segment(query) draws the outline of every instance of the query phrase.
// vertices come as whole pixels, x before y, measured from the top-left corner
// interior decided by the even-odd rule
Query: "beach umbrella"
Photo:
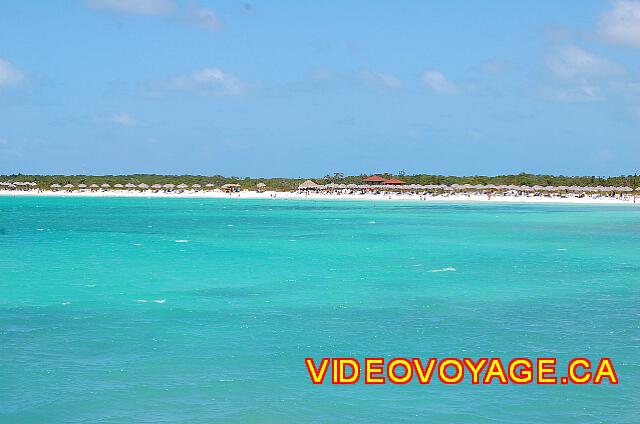
[[[266,187],[266,184],[261,182],[259,184],[258,182],[256,186],[262,188]]]
[[[149,187],[148,185],[144,183],[139,183],[137,187],[141,189],[148,189]]]
[[[105,188],[109,188],[111,187],[110,184],[106,183],[102,183],[100,187]]]
[[[63,187],[69,189],[75,188],[74,187],[74,185],[69,183],[69,184],[64,185]]]
[[[197,184],[192,184],[192,186],[190,187],[198,189],[201,188],[201,185],[196,183]]]
[[[215,184],[211,183],[208,183],[204,186],[210,188],[212,187],[215,187]]]
[[[315,189],[319,187],[317,183],[316,183],[311,180],[306,180],[306,181],[299,185],[298,189]],[[327,187],[332,186],[332,184],[328,184]]]
[[[125,187],[123,185],[118,183],[119,184],[115,184],[114,187],[117,188],[121,188]]]
[[[161,189],[162,187],[162,185],[158,184],[154,184],[150,187],[153,189]]]
[[[173,184],[164,184],[162,187],[166,189],[172,189],[176,186]]]
[[[136,185],[135,185],[131,183],[126,183],[124,187],[127,188],[136,188]]]
[[[84,188],[88,187],[86,185],[81,183],[82,184],[78,184],[78,188]]]
[[[497,189],[497,186],[492,184],[488,184],[490,185],[486,185],[485,188],[486,189],[495,189],[493,190]]]
[[[56,184],[53,184],[49,187],[54,188],[61,188],[60,184],[54,183]]]
[[[188,187],[186,184],[182,183],[178,185],[175,187],[179,189],[184,189]]]
[[[224,189],[239,188],[240,186],[239,184],[233,183],[228,183],[230,184],[225,184],[220,188]]]
[[[95,188],[99,188],[97,184],[91,184],[89,187],[93,189]]]

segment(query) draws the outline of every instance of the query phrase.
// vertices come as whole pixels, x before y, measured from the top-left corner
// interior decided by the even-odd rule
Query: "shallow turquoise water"
[[[216,199],[85,199],[0,197],[0,423],[266,422],[385,422],[638,423],[640,416],[640,210],[633,207],[394,203]],[[561,363],[571,356],[611,357],[620,378],[620,385],[554,386],[448,385],[316,386],[310,383],[303,361],[306,356],[469,357],[557,356]],[[456,271],[428,272],[448,268]]]

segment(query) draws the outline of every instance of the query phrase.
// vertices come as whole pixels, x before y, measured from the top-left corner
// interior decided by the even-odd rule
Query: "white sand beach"
[[[103,190],[99,191],[83,190],[54,191],[50,190],[30,190],[26,191],[6,190],[0,190],[0,196],[18,197],[29,196],[84,197],[120,197],[143,198],[217,198],[291,200],[355,200],[378,201],[408,201],[431,202],[478,202],[539,203],[595,204],[608,205],[640,205],[640,196],[628,195],[618,195],[614,197],[595,195],[574,196],[542,195],[531,194],[525,195],[507,194],[503,195],[497,194],[492,195],[471,193],[456,193],[440,195],[423,195],[411,193],[385,193],[375,194],[371,193],[357,194],[345,192],[297,192],[265,191],[261,192],[246,190],[230,193],[219,190],[206,191],[202,190],[165,191],[143,190]]]

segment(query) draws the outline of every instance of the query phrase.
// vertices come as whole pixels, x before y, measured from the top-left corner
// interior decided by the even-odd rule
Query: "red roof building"
[[[385,181],[385,184],[394,185],[400,185],[407,184],[403,181],[395,178],[391,178],[391,179]]]
[[[362,180],[365,182],[370,183],[381,184],[386,182],[386,180],[380,176],[374,175]]]

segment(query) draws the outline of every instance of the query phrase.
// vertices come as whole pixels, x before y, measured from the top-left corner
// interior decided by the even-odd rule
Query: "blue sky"
[[[574,175],[614,175],[640,172],[640,1],[403,1],[274,1],[85,0],[58,2],[3,0],[0,10],[0,173],[119,173],[220,174],[238,176],[319,176],[340,171],[349,174],[383,172],[431,173],[461,175],[526,172]]]

